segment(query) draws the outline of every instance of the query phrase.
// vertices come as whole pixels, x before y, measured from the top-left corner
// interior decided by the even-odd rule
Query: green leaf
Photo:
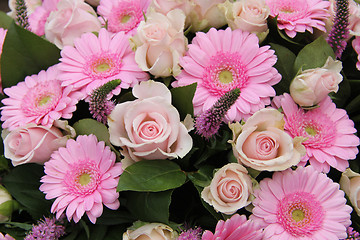
[[[3,88],[11,87],[21,81],[24,81],[25,77],[30,75],[39,73],[41,70],[45,70],[49,67],[59,62],[60,55],[60,51],[56,46],[44,39],[20,27],[13,22],[12,22],[8,30],[3,47],[1,59],[1,76]]]
[[[22,205],[24,209],[32,215],[34,219],[39,219],[50,214],[50,209],[52,202],[45,199],[45,195],[39,190],[40,184],[40,179],[44,174],[44,170],[43,166],[35,164],[26,164],[15,167],[8,175],[4,176],[3,182],[6,188],[15,199],[17,201]]]
[[[274,43],[270,43],[271,48],[275,50],[275,53],[277,57],[278,58],[276,63],[274,66],[282,76],[282,80],[276,85],[274,87],[276,91],[277,95],[279,95],[285,92],[289,92],[289,87],[291,82],[294,77],[293,66],[295,61],[296,55],[291,51],[285,47]]]
[[[295,73],[299,71],[301,69],[303,70],[316,68],[318,67],[322,67],[325,63],[329,56],[335,59],[335,56],[333,51],[326,41],[323,37],[320,37],[316,39],[316,40],[309,44],[304,47],[299,53],[296,58],[294,66],[294,71]]]
[[[167,191],[152,193],[154,192],[127,192],[127,206],[129,210],[134,216],[136,218],[142,221],[155,222],[159,222],[163,223],[168,224],[169,220],[169,208],[171,201],[172,190],[167,190]]]
[[[103,124],[93,119],[82,119],[75,123],[73,127],[75,130],[77,135],[88,135],[93,134],[97,137],[99,141],[103,141],[106,143],[110,143],[109,140],[109,133],[107,127]]]
[[[176,107],[180,114],[181,119],[183,120],[186,116],[187,114],[191,114],[192,117],[193,115],[193,106],[192,102],[196,89],[197,83],[193,83],[193,84],[186,86],[173,88],[170,90],[172,95],[172,105]]]
[[[201,192],[203,191],[203,187],[195,185],[194,185],[197,190],[198,190],[200,197],[201,201],[203,205],[208,211],[216,220],[220,220],[223,219],[223,216],[219,213],[214,210],[214,208],[204,201],[201,197]]]
[[[360,110],[360,95],[358,95],[358,96],[351,100],[351,102],[345,107],[347,108],[345,108],[349,115],[350,114],[356,112]]]
[[[126,231],[127,227],[123,225],[119,225],[117,226],[113,226],[109,227],[108,231],[107,231],[106,235],[103,240],[122,240],[123,233]]]
[[[98,224],[105,225],[116,225],[128,223],[127,224],[134,222],[136,219],[128,211],[124,210],[123,209],[114,211],[107,208],[104,208],[103,214],[98,218],[96,223]]]
[[[18,222],[7,222],[5,223],[22,229],[28,231],[32,229],[33,225],[31,224],[22,223]]]
[[[5,155],[1,155],[0,158],[0,171],[5,171],[9,170],[9,167],[8,163],[10,161],[3,156]],[[3,149],[0,149],[0,151],[2,152],[4,151],[1,151]]]
[[[0,11],[0,27],[6,29],[8,29],[11,24],[13,21],[13,19],[4,12],[2,11]]]
[[[171,161],[167,160],[151,160],[147,161],[141,161],[127,167],[124,171],[120,177],[118,186],[116,191],[124,191],[129,190],[134,191],[153,192],[157,192],[172,189],[179,187],[185,183],[186,179],[185,173],[181,171],[180,167],[175,163]]]
[[[213,175],[214,169],[215,168],[209,165],[203,165],[197,172],[189,173],[188,175],[189,179],[193,182],[194,185],[199,186],[204,188],[205,187],[210,185]]]

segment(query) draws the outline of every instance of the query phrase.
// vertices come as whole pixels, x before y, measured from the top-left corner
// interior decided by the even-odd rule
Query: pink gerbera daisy
[[[4,121],[1,127],[11,130],[31,122],[48,127],[52,126],[53,122],[58,119],[63,118],[69,119],[72,117],[72,113],[76,110],[76,105],[81,96],[80,93],[72,91],[72,87],[62,87],[60,82],[57,77],[58,73],[57,65],[45,70],[40,71],[37,75],[27,76],[23,82],[19,82],[16,86],[4,89],[4,93],[10,97],[1,100],[4,105],[1,109],[1,121]]]
[[[120,204],[118,200],[119,194],[116,190],[119,178],[123,171],[121,163],[115,163],[116,156],[103,141],[98,142],[94,135],[81,135],[77,137],[76,141],[72,139],[68,140],[65,148],[61,148],[53,153],[50,160],[44,165],[46,175],[41,178],[42,184],[39,189],[46,194],[45,199],[51,199],[56,198],[51,208],[51,212],[56,214],[56,218],[59,218],[66,209],[66,216],[70,222],[72,218],[77,223],[86,212],[90,222],[95,223],[97,218],[100,217],[103,211],[103,204],[107,207],[114,210],[118,209]]]
[[[116,95],[120,93],[121,88],[127,88],[132,87],[140,81],[148,80],[149,76],[139,68],[135,60],[135,53],[131,50],[128,37],[122,32],[113,34],[102,28],[97,36],[92,33],[85,33],[80,38],[76,39],[74,43],[75,47],[69,46],[65,46],[61,52],[61,57],[58,69],[62,70],[58,77],[62,80],[62,86],[66,86],[71,85],[83,92],[87,97],[91,94],[93,90],[114,79],[120,79],[121,83],[112,93]]]
[[[359,138],[353,134],[356,132],[353,121],[350,120],[345,110],[336,108],[330,97],[326,97],[323,101],[319,103],[319,107],[311,110],[304,110],[297,106],[289,94],[285,94],[277,98],[281,98],[279,107],[283,109],[285,124],[285,130],[293,137],[301,136],[306,139],[303,143],[306,149],[306,156],[301,160],[300,165],[305,165],[308,160],[315,169],[322,172],[329,172],[331,166],[342,172],[349,166],[348,160],[355,159],[358,152]],[[275,99],[277,102],[279,99]]]
[[[247,220],[246,216],[244,215],[235,214],[229,219],[225,221],[221,220],[217,223],[216,228],[214,234],[208,230],[204,232],[202,236],[202,240],[227,240],[225,239],[232,240],[263,240],[263,235],[262,231],[257,223],[251,220]]]
[[[285,239],[290,240],[300,239],[305,240],[336,240],[346,238],[347,235],[346,228],[351,224],[350,215],[352,208],[346,204],[346,200],[343,191],[339,190],[339,184],[335,183],[323,173],[316,171],[312,166],[304,167],[300,167],[294,171],[290,169],[280,172],[275,172],[272,179],[268,178],[260,181],[259,189],[255,190],[254,194],[256,198],[252,202],[254,206],[250,218],[259,223],[264,229],[264,239],[271,240]]]
[[[330,17],[328,10],[330,3],[329,1],[319,0],[265,0],[270,9],[270,16],[277,17],[278,27],[280,29],[284,29],[286,34],[291,38],[295,37],[297,32],[305,32],[306,30],[313,33],[313,28],[316,28],[322,31],[326,32],[325,24],[325,20]]]
[[[0,60],[1,58],[2,50],[6,35],[7,31],[7,29],[0,28]],[[0,92],[2,92],[1,77],[1,64],[0,67]]]
[[[144,14],[146,14],[148,8],[151,1],[149,0],[101,0],[99,5],[97,9],[98,14],[104,18],[106,22],[108,31],[116,33],[117,32],[123,31],[132,35],[136,33],[136,29],[139,24],[144,18]]]
[[[360,36],[356,36],[354,40],[352,42],[353,49],[354,49],[358,56],[357,58],[358,60],[356,64],[356,68],[360,71]]]
[[[273,66],[277,60],[273,50],[269,50],[270,46],[259,47],[258,40],[255,34],[250,34],[239,29],[232,31],[229,27],[225,30],[217,30],[213,28],[206,33],[198,32],[189,46],[189,50],[184,57],[180,59],[180,64],[184,70],[177,76],[173,86],[185,86],[197,82],[197,87],[193,101],[195,115],[199,115],[213,106],[218,99],[227,92],[236,88],[240,89],[240,96],[229,110],[225,116],[226,121],[239,121],[244,118],[246,119],[258,110],[263,108],[270,103],[270,97],[276,94],[272,86],[280,81],[281,76]]]

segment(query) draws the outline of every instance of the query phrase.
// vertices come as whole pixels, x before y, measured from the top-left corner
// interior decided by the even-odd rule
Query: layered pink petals
[[[61,53],[62,58],[60,60],[59,68],[62,72],[60,73],[59,78],[62,82],[62,86],[72,86],[87,95],[91,94],[93,90],[114,79],[121,79],[121,84],[112,93],[116,95],[119,94],[122,88],[127,88],[132,87],[140,81],[147,80],[149,76],[138,67],[135,61],[135,55],[130,47],[128,37],[122,32],[115,34],[110,33],[105,29],[101,29],[98,36],[92,33],[83,34],[80,38],[76,39],[74,43],[75,47],[65,46]]]
[[[265,0],[270,9],[270,14],[273,18],[277,17],[278,29],[284,29],[287,35],[292,38],[296,35],[297,32],[303,32],[308,31],[313,33],[313,28],[316,28],[322,31],[326,32],[325,25],[325,20],[330,17],[328,10],[330,3],[329,1],[319,0]]]
[[[217,30],[213,28],[207,33],[198,32],[193,40],[185,57],[181,58],[180,63],[184,70],[176,77],[177,81],[172,85],[177,86],[184,86],[197,82],[197,89],[193,101],[195,116],[210,108],[225,92],[238,87],[241,91],[240,96],[236,102],[230,109],[225,117],[227,121],[238,121],[249,118],[253,113],[270,103],[270,97],[275,96],[275,90],[271,87],[280,81],[281,76],[273,66],[277,60],[273,50],[269,50],[269,46],[259,47],[258,40],[255,34],[249,34],[238,29],[233,31],[229,28],[225,30]]]
[[[299,108],[294,102],[289,94],[284,94],[284,96],[278,97],[277,102],[281,98],[279,107],[282,107],[285,118],[285,128],[292,137],[302,136],[308,139],[302,143],[306,149],[306,156],[302,159],[300,164],[304,165],[308,160],[318,171],[329,172],[330,166],[335,168],[342,172],[349,166],[348,160],[355,159],[358,152],[357,146],[360,144],[359,138],[355,135],[356,131],[353,121],[350,120],[345,110],[336,108],[335,104],[331,100],[328,96],[320,103],[318,108],[306,111]]]
[[[282,172],[275,172],[272,179],[266,178],[260,182],[260,188],[254,191],[255,199],[253,202],[253,214],[250,218],[261,225],[264,229],[265,239],[311,239],[315,240],[330,239],[343,239],[347,237],[346,228],[351,224],[350,215],[352,208],[346,204],[343,191],[339,190],[339,185],[333,181],[324,174],[317,171],[311,166],[305,168],[301,167],[294,171],[290,169]]]
[[[73,113],[76,109],[76,105],[81,96],[80,93],[72,91],[73,87],[62,87],[61,83],[58,79],[58,73],[57,64],[47,70],[39,72],[39,74],[26,77],[24,82],[20,82],[15,86],[4,89],[4,93],[9,96],[9,97],[1,101],[4,105],[1,109],[1,121],[4,121],[2,127],[11,130],[23,126],[28,123],[33,123],[47,127],[51,127],[54,121],[61,118],[71,119]]]
[[[216,228],[214,233],[207,230],[202,236],[202,240],[262,240],[263,238],[262,230],[258,224],[251,220],[247,220],[246,216],[244,215],[235,214],[229,219],[225,221],[221,220],[217,223]]]
[[[56,198],[51,209],[51,213],[55,213],[58,219],[64,211],[69,221],[72,219],[77,223],[85,213],[86,213],[92,223],[95,223],[97,218],[100,217],[103,211],[103,204],[109,208],[115,210],[120,206],[118,199],[119,195],[116,191],[119,178],[123,171],[120,163],[115,163],[116,156],[104,142],[98,142],[94,135],[87,136],[83,135],[78,137],[76,141],[71,139],[67,141],[66,148],[61,148],[52,154],[50,161],[45,163],[45,175],[41,179],[42,184],[39,189],[46,194],[46,199],[51,199]]]

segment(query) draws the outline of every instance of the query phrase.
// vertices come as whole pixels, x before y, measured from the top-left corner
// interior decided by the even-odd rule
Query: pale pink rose
[[[47,20],[47,19],[51,12],[56,10],[57,8],[57,3],[61,0],[44,0],[41,6],[37,7],[34,12],[30,15],[29,14],[28,19],[31,31],[36,34],[40,36],[44,35],[45,33],[45,24]]]
[[[209,186],[205,187],[201,193],[202,199],[214,208],[218,212],[224,213],[229,215],[234,213],[238,210],[250,204],[253,191],[252,181],[246,169],[241,165],[237,163],[229,163],[218,170],[214,175]]]
[[[349,20],[348,18],[349,24],[349,29],[350,35],[355,36],[360,36],[360,4],[359,4],[353,0],[350,0],[349,3]]]
[[[343,78],[340,72],[342,68],[342,63],[338,60],[334,60],[329,56],[324,66],[320,68],[308,69],[299,73],[293,80],[290,85],[290,94],[294,101],[299,105],[303,107],[310,107],[316,105],[324,99],[331,92],[337,92],[339,83],[341,82]]]
[[[123,240],[176,240],[178,235],[173,229],[166,225],[161,223],[150,223],[144,225],[140,227],[135,230],[127,230],[123,235]]]
[[[165,15],[169,12],[175,9],[179,9],[183,11],[185,15],[185,17],[189,15],[193,7],[192,1],[190,0],[153,0],[150,6],[151,7],[155,9],[155,11],[161,13]],[[190,24],[190,19],[186,18],[185,23],[185,28],[189,26]]]
[[[173,75],[175,76],[180,73],[179,59],[185,54],[186,50],[187,41],[184,35],[185,14],[179,9],[172,10],[166,16],[151,9],[148,13],[146,17],[147,20],[140,23],[137,29],[137,34],[132,39],[136,49],[135,54],[135,60],[143,71],[148,71],[156,77],[165,77]]]
[[[172,159],[185,156],[192,149],[192,140],[185,125],[180,121],[180,117],[178,111],[171,103],[171,94],[167,87],[161,83],[150,80],[134,86],[132,93],[138,99],[115,105],[114,109],[108,117],[108,121],[110,137],[110,141],[113,145],[122,147],[122,154],[126,157],[122,161],[124,169],[125,168],[135,162],[143,160],[166,159]]]
[[[224,13],[226,20],[229,26],[232,30],[239,29],[248,32],[254,33],[258,35],[260,42],[264,40],[268,33],[267,19],[270,13],[270,10],[265,1],[266,0],[246,0],[233,2],[233,1],[226,0],[225,3],[219,5],[220,10]]]
[[[305,153],[305,149],[301,142],[304,139],[298,138],[294,139],[284,131],[284,122],[283,115],[278,110],[269,108],[267,109],[262,109],[251,116],[241,128],[240,130],[235,128],[233,130],[234,134],[234,138],[231,142],[233,146],[233,152],[239,163],[243,164],[248,167],[261,171],[281,171],[298,164],[301,158]]]
[[[360,174],[353,171],[349,168],[344,172],[343,172],[339,182],[340,183],[340,187],[345,193],[348,197],[354,209],[359,216],[360,216]]]
[[[4,153],[5,157],[11,160],[14,166],[27,163],[35,163],[42,164],[50,159],[50,155],[56,150],[60,147],[64,147],[68,138],[67,136],[64,136],[60,130],[54,126],[50,128],[44,126],[38,125],[32,123],[27,125],[23,127],[18,128],[13,131],[9,132],[3,131],[4,147]]]
[[[188,16],[190,18],[191,30],[193,32],[204,30],[208,28],[214,27],[215,28],[219,28],[227,24],[224,14],[221,11],[218,5],[225,2],[225,0],[211,0],[213,1],[205,0],[192,0],[192,9]]]
[[[57,10],[50,13],[45,24],[45,37],[51,42],[61,49],[66,45],[73,45],[74,40],[79,37],[84,33],[91,32],[97,32],[101,29],[101,24],[93,8],[82,0],[60,0],[57,6]]]

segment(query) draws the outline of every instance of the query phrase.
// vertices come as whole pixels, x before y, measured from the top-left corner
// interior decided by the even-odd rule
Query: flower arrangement
[[[360,3],[356,0],[218,0],[211,1],[187,0],[9,0],[10,13],[0,12],[1,119],[2,137],[0,160],[0,239],[84,239],[165,240],[260,239],[360,239],[360,167],[358,154],[360,142],[357,132],[360,128]]]

